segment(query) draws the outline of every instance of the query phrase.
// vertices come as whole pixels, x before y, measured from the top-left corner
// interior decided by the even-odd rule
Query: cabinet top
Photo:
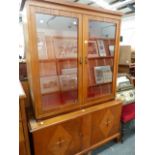
[[[72,7],[70,8],[77,9],[91,11],[102,13],[110,14],[113,15],[118,16],[122,16],[123,14],[123,13],[116,11],[109,10],[107,9],[94,7],[81,4],[79,4],[63,0],[25,0],[26,2],[27,3],[31,5],[35,5],[36,7],[36,5],[41,7],[41,6],[49,4],[54,4],[58,5]]]
[[[98,110],[109,108],[115,106],[122,105],[122,102],[118,100],[114,100],[110,101],[96,105],[88,108],[84,108],[80,110],[76,111],[61,115],[51,118],[43,120],[41,120],[37,121],[34,117],[33,114],[29,112],[29,128],[30,132],[34,132],[44,128],[46,128],[50,126],[58,124],[69,120],[77,118],[77,117],[81,117],[85,115],[89,114],[93,112],[100,111]]]

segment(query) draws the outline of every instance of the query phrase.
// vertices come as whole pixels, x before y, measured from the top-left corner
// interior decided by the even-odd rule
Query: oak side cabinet
[[[26,110],[25,111],[26,105],[25,105],[26,103],[26,96],[24,91],[23,90],[21,83],[19,83],[19,155],[30,155],[30,148],[29,137],[29,133],[27,125]]]

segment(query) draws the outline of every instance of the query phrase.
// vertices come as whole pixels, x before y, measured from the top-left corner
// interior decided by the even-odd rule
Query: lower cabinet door
[[[92,130],[91,126],[92,128],[91,121],[91,114],[87,114],[89,115],[84,115],[82,118],[81,134],[81,140],[82,138],[81,145],[81,151],[82,151],[89,148],[91,146],[90,141],[91,143],[91,128]]]
[[[96,144],[115,134],[120,132],[120,120],[121,108],[121,104],[116,106],[106,108],[96,112],[92,113],[92,130],[91,145]]]
[[[77,119],[71,120],[66,122],[43,129],[33,132],[34,150],[34,155],[73,155],[79,152],[80,152],[81,148],[81,134],[80,136],[81,130],[81,118],[79,118]]]

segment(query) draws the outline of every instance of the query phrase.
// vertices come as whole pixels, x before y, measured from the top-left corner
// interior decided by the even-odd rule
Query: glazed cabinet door
[[[33,84],[33,92],[36,114],[38,118],[54,115],[66,112],[75,109],[79,108],[81,101],[82,83],[80,82],[82,77],[81,74],[82,69],[81,64],[81,16],[80,14],[73,13],[65,11],[61,11],[61,8],[56,10],[49,5],[50,8],[30,7],[31,16],[30,17],[31,23],[29,24],[31,28],[31,33],[29,30],[29,38],[32,43],[31,46],[31,53],[29,56],[32,68],[32,78],[30,79]]]
[[[80,137],[81,130],[81,120],[82,119],[78,118],[76,119],[59,124],[61,125],[56,125],[42,129],[33,133],[34,145],[34,155],[73,155],[81,151],[81,135]]]
[[[84,87],[84,103],[88,104],[88,103],[92,104],[114,98],[116,81],[117,71],[118,46],[119,42],[119,20],[113,20],[108,18],[104,18],[88,16],[84,16],[83,23],[83,29],[84,27],[83,34],[83,40],[84,38],[83,45],[84,67],[84,79],[83,83]]]

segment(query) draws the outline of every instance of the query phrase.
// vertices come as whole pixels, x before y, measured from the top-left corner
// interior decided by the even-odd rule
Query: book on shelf
[[[106,56],[106,51],[105,47],[104,42],[103,40],[97,40],[97,44],[98,48],[99,56]]]
[[[109,66],[96,66],[98,67],[94,67],[95,79],[96,84],[100,84],[105,83],[112,82],[112,74],[111,67]]]
[[[61,38],[53,38],[54,45],[54,49],[56,56],[56,58],[77,58],[77,48],[78,50],[77,45],[77,39],[75,38],[67,38],[63,37]]]
[[[43,63],[45,62],[41,63],[40,64],[39,68],[40,66],[40,76],[45,76],[56,75],[57,73],[56,63],[54,62]]]
[[[96,41],[88,41],[88,57],[94,57],[98,56],[98,50]]]
[[[66,69],[62,69],[61,71],[63,75],[74,74],[74,75],[77,74],[77,68],[70,68]]]
[[[114,56],[114,54],[115,46],[113,45],[109,45],[109,49],[111,57],[112,56]]]
[[[60,75],[59,78],[60,82],[60,86],[62,91],[69,90],[77,89],[77,75],[73,74],[69,75]]]
[[[57,76],[47,76],[45,77],[40,77],[41,91],[41,93],[50,93],[59,91],[60,89],[58,78]]]
[[[53,37],[51,36],[45,36],[46,46],[48,57],[50,59],[55,59],[54,45],[53,41]]]
[[[46,45],[45,34],[42,32],[38,32],[37,35],[37,41],[38,53],[39,59],[48,59],[47,49]]]

